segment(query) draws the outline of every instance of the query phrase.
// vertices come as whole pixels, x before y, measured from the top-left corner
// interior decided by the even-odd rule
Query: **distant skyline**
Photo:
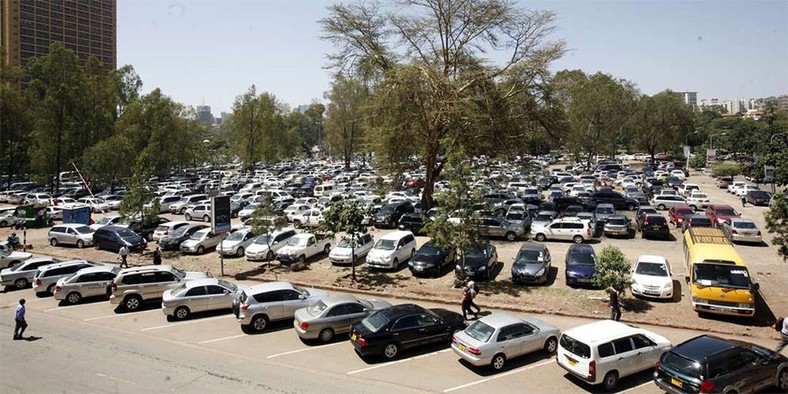
[[[735,1],[556,1],[520,2],[521,6],[533,9],[547,9],[557,12],[555,39],[565,39],[569,52],[551,67],[553,72],[565,69],[581,69],[589,74],[599,71],[632,81],[647,95],[666,90],[698,92],[698,99],[756,98],[788,94],[788,0]],[[187,105],[210,105],[214,116],[230,111],[236,97],[255,84],[259,93],[267,90],[292,108],[323,99],[323,93],[330,87],[331,71],[326,69],[326,55],[336,50],[329,42],[322,40],[318,20],[328,15],[327,7],[336,2],[323,0],[219,1],[200,0],[173,2],[153,0],[118,0],[118,65],[132,64],[142,79],[144,94],[157,87],[177,101]]]

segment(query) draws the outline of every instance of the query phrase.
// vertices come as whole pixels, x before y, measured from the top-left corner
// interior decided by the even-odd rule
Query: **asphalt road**
[[[101,299],[74,306],[60,306],[52,297],[36,298],[31,289],[0,293],[0,393],[100,392],[202,392],[360,393],[419,392],[452,393],[472,392],[499,393],[529,392],[534,393],[602,392],[602,388],[588,386],[565,374],[552,357],[538,353],[510,362],[505,371],[495,374],[486,369],[475,369],[461,362],[445,345],[406,352],[395,361],[363,360],[356,355],[345,336],[327,345],[304,343],[296,336],[290,321],[274,325],[271,330],[259,335],[245,335],[231,313],[204,315],[182,322],[168,322],[156,303],[137,313],[116,313],[112,305]],[[657,393],[650,370],[621,380],[620,392]],[[23,341],[12,341],[14,311],[18,298],[27,298],[29,328]],[[658,327],[647,327],[677,343],[700,334],[696,332]],[[591,320],[545,315],[540,318],[562,329],[571,328]],[[425,306],[458,309],[456,305],[421,304]],[[754,340],[769,347],[776,345],[768,341]],[[393,304],[407,302],[392,299]]]

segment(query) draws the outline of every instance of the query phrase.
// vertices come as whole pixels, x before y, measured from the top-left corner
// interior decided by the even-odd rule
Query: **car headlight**
[[[479,271],[483,271],[487,269],[487,266],[481,266],[479,269]]]
[[[672,282],[666,282],[664,286],[663,287],[664,290],[670,289],[672,286]]]
[[[746,303],[739,303],[738,306],[740,308],[751,308],[752,306],[752,304]]]
[[[545,272],[545,268],[543,268],[539,270],[533,275],[536,276],[540,276],[544,274]]]

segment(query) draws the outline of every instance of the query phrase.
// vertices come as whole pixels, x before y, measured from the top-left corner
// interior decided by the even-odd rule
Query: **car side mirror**
[[[759,283],[755,283],[751,284],[751,291],[755,292],[759,291],[760,285],[759,287]]]

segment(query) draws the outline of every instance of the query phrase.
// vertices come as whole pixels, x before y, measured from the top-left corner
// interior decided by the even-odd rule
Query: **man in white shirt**
[[[120,265],[121,268],[125,266],[127,269],[129,266],[127,261],[128,253],[129,255],[129,250],[127,246],[123,244],[119,250],[118,256],[121,262]]]

